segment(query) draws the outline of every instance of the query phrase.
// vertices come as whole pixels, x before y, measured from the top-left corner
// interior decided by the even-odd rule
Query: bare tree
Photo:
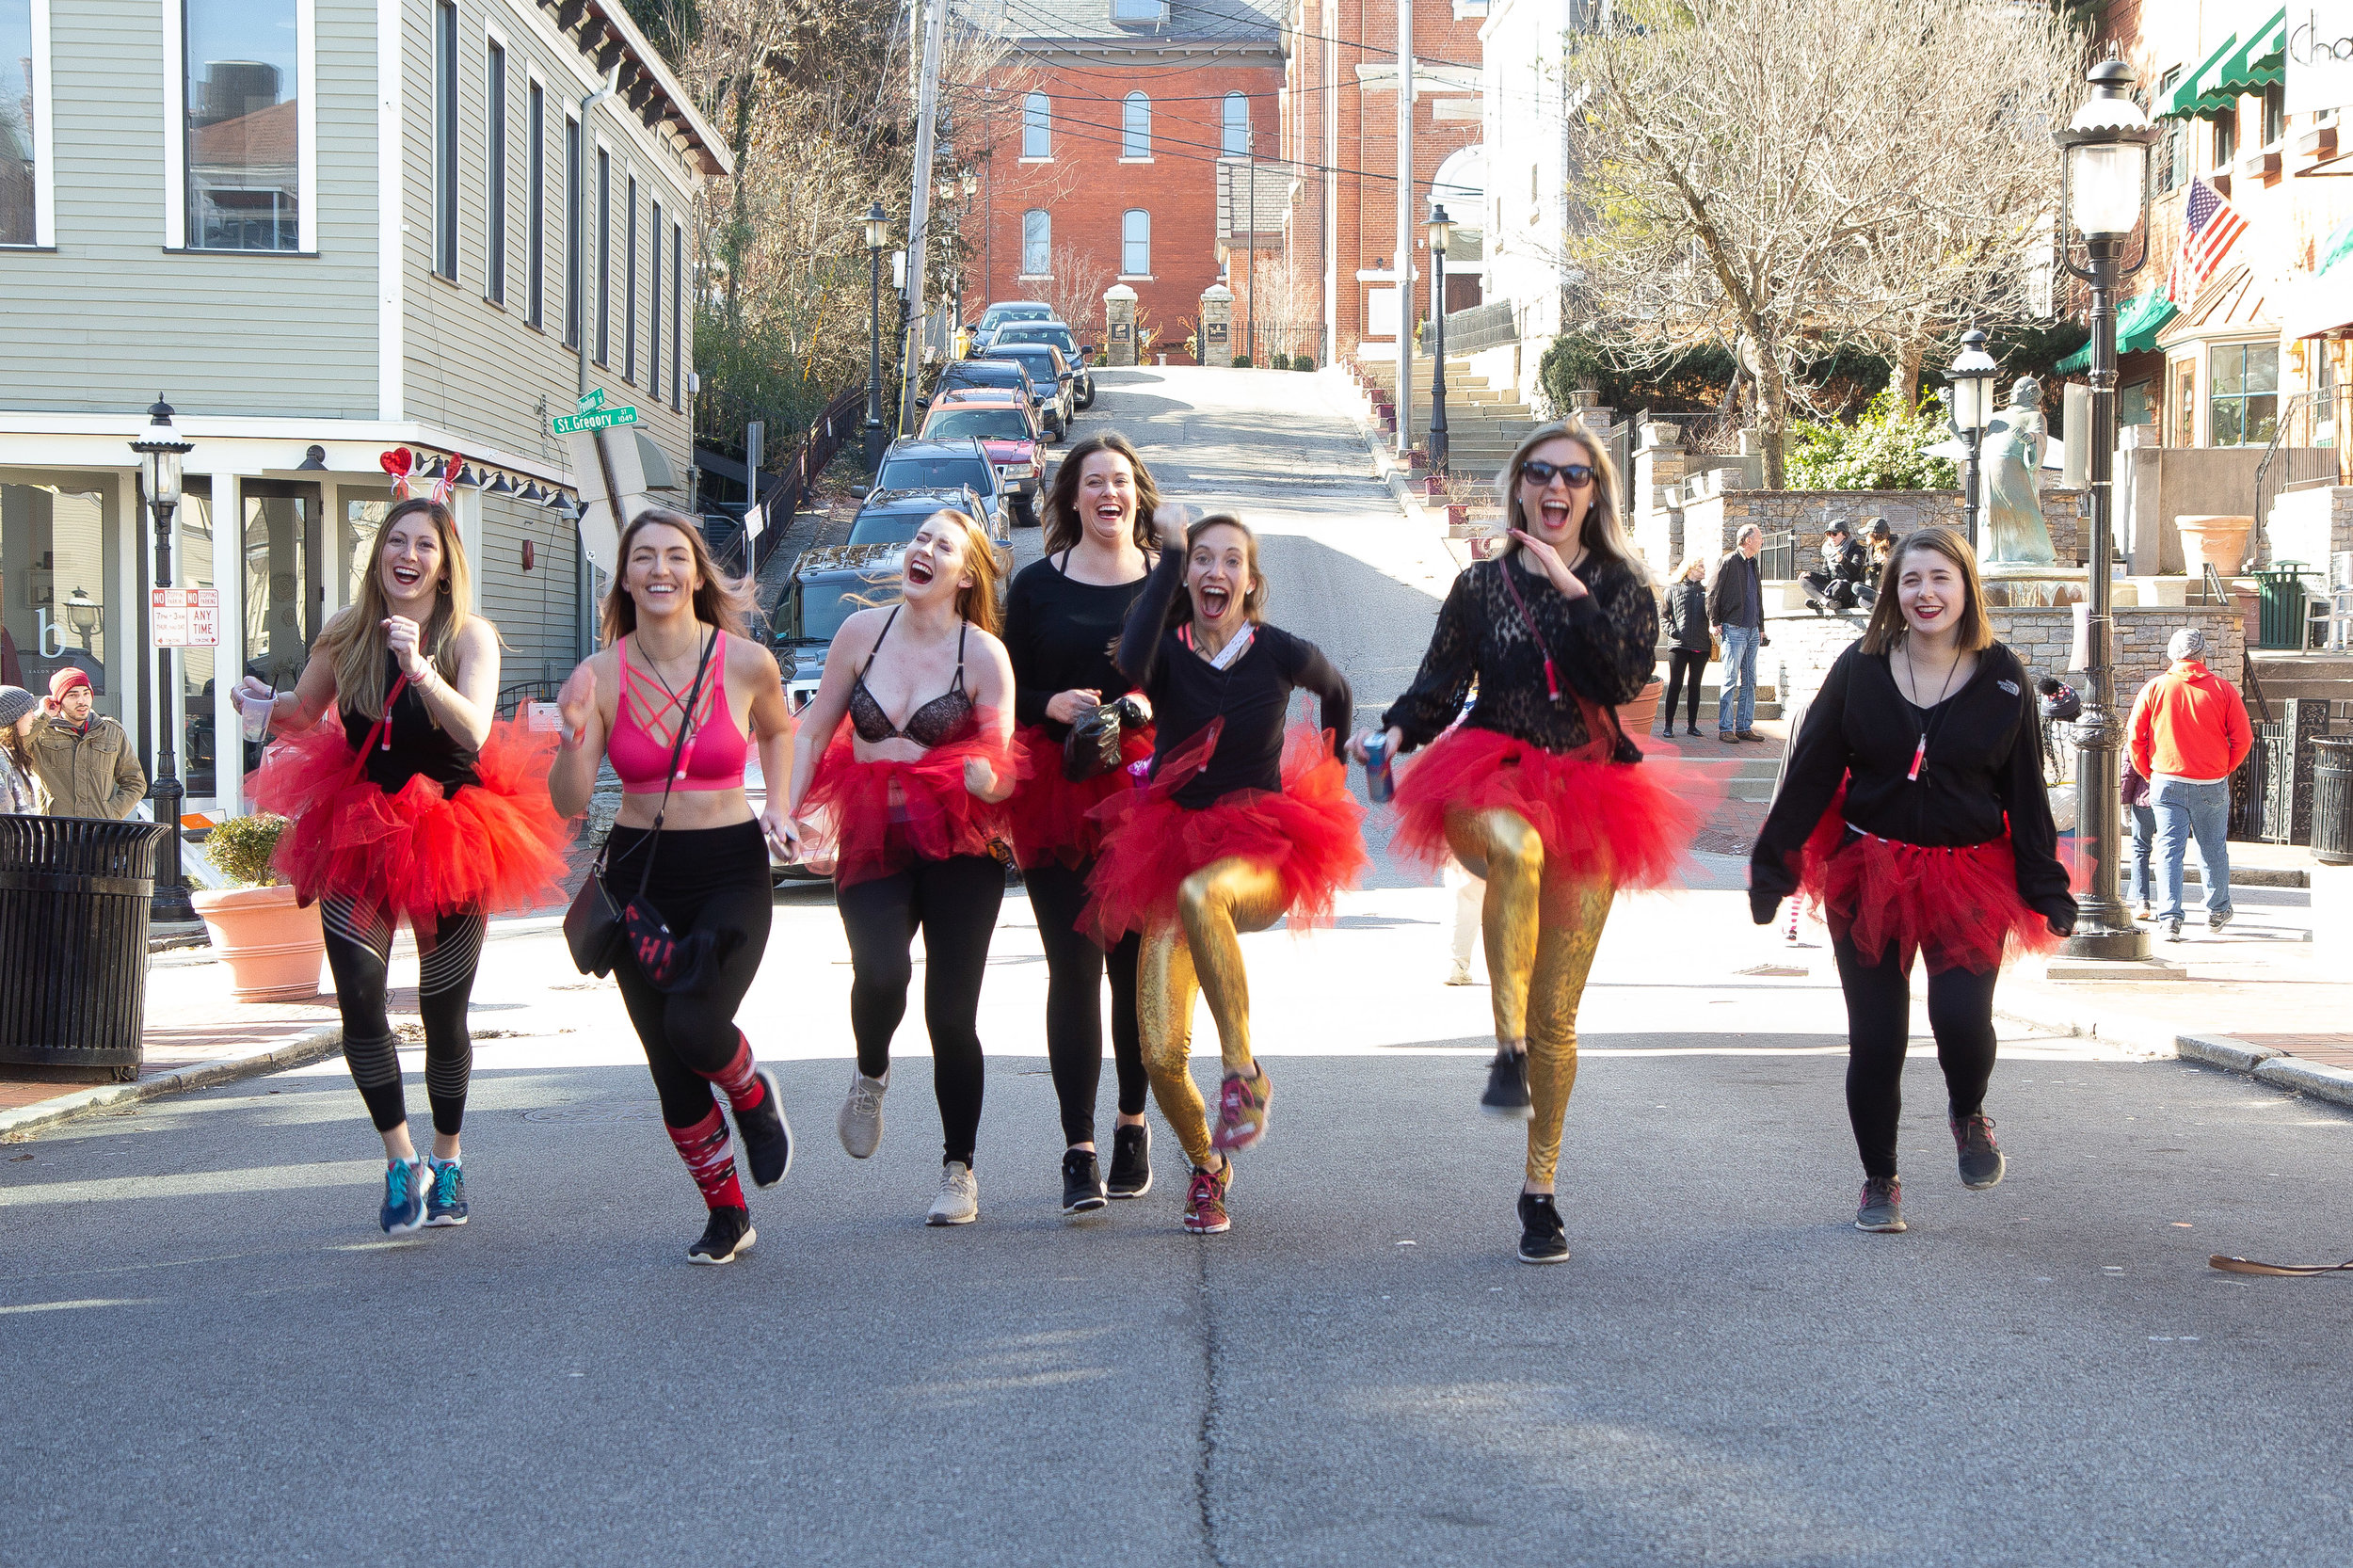
[[[1068,244],[1059,243],[1050,247],[1048,277],[1031,279],[1020,285],[1024,297],[1047,303],[1083,340],[1102,298],[1115,276],[1111,266],[1089,252]]]

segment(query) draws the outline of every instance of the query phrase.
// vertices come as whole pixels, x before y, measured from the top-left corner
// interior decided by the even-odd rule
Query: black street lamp
[[[882,391],[879,352],[880,331],[879,295],[880,262],[888,238],[888,216],[878,200],[872,203],[863,220],[865,243],[870,253],[870,371],[866,417],[863,427],[864,455],[870,471],[877,469],[887,443],[887,431],[882,417]]]
[[[91,639],[98,630],[103,616],[103,605],[89,598],[85,588],[76,585],[65,604],[66,627],[79,638],[84,654],[91,653]]]
[[[1432,308],[1434,347],[1429,458],[1431,473],[1446,475],[1449,464],[1449,435],[1446,402],[1444,322],[1445,318],[1445,258],[1453,229],[1443,205],[1433,201],[1426,227],[1428,242],[1433,264]]]
[[[177,775],[175,685],[171,647],[157,648],[155,712],[159,714],[156,768],[149,794],[156,823],[167,827],[151,904],[151,918],[157,921],[190,921],[196,919],[183,871],[180,807],[185,792]],[[182,464],[192,444],[179,439],[172,423],[173,408],[161,396],[152,408],[148,439],[128,443],[140,456],[145,490],[154,517],[153,587],[176,587],[170,562],[170,521],[182,497]]]
[[[2063,949],[2070,957],[2133,961],[2149,955],[2148,934],[2129,919],[2117,894],[2120,839],[2118,757],[2121,736],[2115,705],[2112,612],[2113,453],[2117,436],[2117,358],[2115,300],[2121,283],[2147,262],[2148,152],[2159,132],[2126,94],[2134,76],[2123,62],[2110,58],[2087,73],[2093,93],[2054,139],[2061,153],[2062,260],[2068,273],[2088,284],[2089,296],[2089,429],[2081,435],[2089,443],[2088,650],[2080,682],[2083,712],[2076,725],[2078,839],[2092,855],[2089,888],[2080,898],[2076,931]],[[2126,264],[2124,249],[2137,228],[2143,235],[2138,254]],[[2080,266],[2073,256],[2077,237],[2086,261]]]
[[[1964,480],[1965,534],[1974,552],[1978,542],[1980,511],[1979,483],[1981,440],[1991,420],[1994,383],[1999,370],[1996,362],[1985,352],[1986,333],[1974,328],[1962,337],[1962,350],[1947,372],[1951,424],[1965,443],[1967,455]]]

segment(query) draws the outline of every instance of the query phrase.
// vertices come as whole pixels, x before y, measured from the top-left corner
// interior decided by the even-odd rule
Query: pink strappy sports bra
[[[626,636],[615,645],[622,682],[615,725],[607,744],[607,756],[628,792],[657,793],[667,785],[680,792],[740,788],[744,783],[749,747],[747,737],[736,725],[725,696],[726,632],[718,632],[691,723],[691,736],[680,758],[677,780],[665,779],[686,700],[684,694],[671,690],[652,669],[631,665]]]

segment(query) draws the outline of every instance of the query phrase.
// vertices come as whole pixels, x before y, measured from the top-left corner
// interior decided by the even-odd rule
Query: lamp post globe
[[[1447,416],[1445,338],[1445,260],[1453,227],[1442,204],[1433,201],[1425,230],[1433,262],[1433,287],[1431,310],[1433,342],[1432,397],[1433,402],[1430,430],[1430,472],[1441,476],[1449,472],[1449,437]]]
[[[870,471],[878,468],[887,441],[882,416],[882,392],[880,364],[879,270],[882,253],[888,244],[889,216],[878,200],[872,204],[862,221],[865,244],[870,253],[870,369],[866,416],[862,429],[863,453]]]
[[[1991,422],[1993,388],[1999,366],[1985,351],[1986,333],[1974,328],[1962,337],[1962,350],[1947,372],[1951,423],[1968,450],[1964,478],[1964,512],[1967,537],[1974,551],[1978,541],[1980,511],[1979,471],[1982,436]]]
[[[178,705],[171,648],[157,648],[155,711],[160,716],[154,775],[149,794],[154,821],[164,829],[151,904],[151,919],[160,921],[192,921],[197,918],[189,898],[183,867],[180,819],[184,790],[177,775],[176,738]],[[160,396],[150,410],[151,424],[143,439],[128,443],[140,459],[142,478],[153,518],[154,540],[152,585],[158,589],[177,586],[170,557],[170,520],[183,496],[183,460],[193,445],[181,439],[173,424],[174,409]]]

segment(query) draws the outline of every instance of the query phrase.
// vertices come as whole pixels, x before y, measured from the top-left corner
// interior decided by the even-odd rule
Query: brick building
[[[1141,347],[1180,361],[1201,295],[1223,272],[1218,217],[1219,165],[1271,158],[1280,138],[1284,62],[1280,12],[1262,0],[997,0],[994,19],[1009,50],[990,81],[992,146],[967,151],[980,180],[962,215],[971,258],[965,296],[970,316],[988,299],[1036,297],[1055,302],[1091,342],[1100,334],[1102,291],[1118,281],[1136,291]]]

